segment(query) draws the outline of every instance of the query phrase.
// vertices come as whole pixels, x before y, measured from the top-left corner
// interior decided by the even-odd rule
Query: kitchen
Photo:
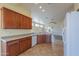
[[[1,30],[0,35],[1,33],[0,39],[1,45],[0,43],[1,47],[1,50],[0,48],[1,52],[0,54],[2,55],[6,55],[10,56],[11,55],[17,55],[23,52],[32,47],[38,43],[39,44],[40,43],[44,43],[47,41],[41,39],[47,38],[46,37],[46,35],[48,39],[50,35],[51,34],[47,35],[49,34],[45,35],[47,34],[40,32],[36,32],[32,31],[32,21],[31,12],[26,10],[27,9],[22,6],[19,5],[21,4],[0,4],[1,8],[0,6],[1,10],[0,11],[1,12],[0,16],[1,14],[1,18],[0,22],[1,20],[0,29],[1,27],[0,32]],[[38,42],[37,37],[37,35],[39,40]],[[19,11],[18,9],[19,7]],[[28,16],[25,16],[26,15]]]
[[[75,11],[79,8],[79,4],[67,3],[63,4],[65,3],[45,3],[47,4],[41,3],[0,3],[0,17],[1,15],[0,20],[0,55],[3,56],[25,56],[27,55],[32,56],[30,55],[40,56],[38,55],[45,56],[47,55],[52,56],[62,56],[67,54],[64,52],[68,52],[64,49],[65,47],[63,40],[63,30],[65,26],[65,22],[64,24],[66,18],[64,17],[66,17],[66,13],[68,12]]]

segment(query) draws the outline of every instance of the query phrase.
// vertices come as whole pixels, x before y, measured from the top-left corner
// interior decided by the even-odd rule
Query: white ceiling
[[[33,4],[29,3],[24,3],[26,4],[21,4],[28,8],[28,10],[31,10],[32,14],[33,21],[35,21],[42,24],[47,24],[51,22],[56,22],[61,20],[65,20],[64,19],[66,12],[70,10],[73,4],[69,3],[40,3],[36,4],[32,3]],[[45,12],[42,12],[42,10],[43,9],[45,9]],[[42,8],[41,10],[39,7],[39,6],[42,6]]]

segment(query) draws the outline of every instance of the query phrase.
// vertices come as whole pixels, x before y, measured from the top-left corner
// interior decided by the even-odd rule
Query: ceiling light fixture
[[[42,11],[43,12],[45,12],[44,8]]]
[[[43,6],[38,7],[41,9],[42,7]]]

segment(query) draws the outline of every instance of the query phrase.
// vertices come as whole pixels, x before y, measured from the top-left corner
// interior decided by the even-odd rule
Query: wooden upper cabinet
[[[21,26],[21,21],[22,17],[21,14],[17,13],[16,17],[18,20],[18,29],[22,29]]]
[[[31,29],[32,29],[32,18],[29,18],[28,23],[28,28]]]
[[[21,17],[23,18],[20,20],[21,24],[22,25],[20,25],[22,29],[27,29],[28,23],[28,21],[26,17],[22,15]]]
[[[24,29],[32,29],[32,19],[23,15],[20,17],[22,17],[21,22],[21,28]]]
[[[4,29],[32,29],[32,19],[29,17],[23,15],[14,11],[8,9],[4,7],[0,10],[2,10],[2,14],[3,26]]]
[[[3,18],[3,28],[8,29],[16,29],[18,26],[18,19],[16,19],[16,13],[11,11],[11,10],[4,8],[2,8],[3,16],[2,20]]]

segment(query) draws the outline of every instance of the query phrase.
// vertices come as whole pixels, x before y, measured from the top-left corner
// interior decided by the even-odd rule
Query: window
[[[41,28],[43,28],[43,25],[40,25]]]
[[[35,24],[36,27],[39,27],[39,24]]]

